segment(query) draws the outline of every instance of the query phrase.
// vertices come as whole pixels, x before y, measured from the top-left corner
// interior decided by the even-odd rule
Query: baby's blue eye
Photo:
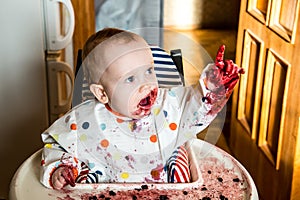
[[[153,68],[151,67],[152,68],[148,68],[146,72],[146,74],[152,74],[153,72]]]
[[[131,76],[127,78],[126,81],[126,82],[130,83],[134,81],[135,80],[134,76]]]

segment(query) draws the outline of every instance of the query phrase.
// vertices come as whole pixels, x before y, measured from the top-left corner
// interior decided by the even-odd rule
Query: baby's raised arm
[[[198,84],[187,87],[176,87],[168,89],[161,94],[161,96],[165,96],[168,100],[165,106],[167,111],[173,109],[172,114],[169,114],[167,118],[175,118],[173,119],[167,119],[167,121],[176,121],[175,117],[176,115],[180,116],[180,120],[178,122],[177,138],[174,146],[176,147],[181,145],[192,137],[195,137],[196,134],[202,131],[210,125],[217,115],[224,107],[239,79],[239,74],[245,73],[243,69],[238,67],[232,60],[224,60],[224,55],[225,47],[223,44],[219,49],[214,63],[211,63],[206,66],[201,74]]]
[[[239,74],[244,74],[244,69],[240,68],[231,60],[224,60],[225,45],[221,45],[219,49],[216,56],[215,63],[210,65],[206,68],[202,74],[203,81],[205,86],[209,91],[202,99],[207,103],[212,105],[211,114],[215,114],[221,110],[226,102],[226,101],[230,96],[233,90],[239,79]]]

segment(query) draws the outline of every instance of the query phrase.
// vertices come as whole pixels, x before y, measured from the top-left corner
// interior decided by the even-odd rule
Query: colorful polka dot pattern
[[[169,128],[173,131],[177,129],[177,124],[175,123],[170,123],[169,126]]]
[[[70,129],[73,130],[77,130],[77,125],[74,123],[73,122],[70,126]]]
[[[70,125],[69,126],[70,133],[74,133],[75,130],[78,135],[78,141],[83,142],[89,142],[89,136],[87,131],[95,129],[95,125],[88,121],[84,121],[79,124],[75,123],[72,118],[72,115],[68,115],[65,119],[65,123]],[[167,110],[161,110],[161,108],[153,108],[153,115],[159,117],[163,117],[164,118],[161,124],[166,129],[168,133],[172,133],[178,129],[177,123],[173,121],[168,120],[172,118],[169,114]],[[104,120],[98,124],[98,131],[103,131],[104,135],[97,139],[98,148],[103,150],[107,150],[111,146],[115,145],[110,143],[110,137],[105,138],[105,131],[108,131],[109,134],[111,129],[110,121]],[[161,167],[152,170],[149,175],[154,179],[158,180],[160,176],[162,169]],[[117,151],[112,151],[110,156],[113,161],[124,159],[122,153]],[[147,135],[149,144],[154,144],[158,142],[158,134],[154,132],[148,136]],[[130,179],[130,172],[126,171],[120,171],[118,176],[125,181],[126,179]],[[150,160],[147,156],[145,157],[141,157],[137,160],[142,163],[150,163],[154,160]],[[135,122],[129,123],[126,120],[126,124],[128,124],[128,129],[132,131],[136,129],[135,125],[136,126]],[[124,119],[119,118],[115,118],[115,122],[118,124],[122,124],[125,122]],[[91,162],[88,164],[90,169],[92,169],[95,167],[95,163]],[[168,94],[173,97],[177,96],[173,91],[169,91]],[[78,112],[74,114],[77,114],[76,118],[80,116]],[[188,133],[185,137],[191,137]],[[53,135],[58,139],[59,135]],[[47,148],[51,148],[51,145],[48,145]]]
[[[129,177],[129,173],[125,172],[122,172],[120,175],[122,179],[128,179]]]
[[[157,142],[157,136],[154,134],[150,136],[150,141],[154,143]]]
[[[196,136],[194,131],[202,128],[200,126],[206,125],[211,118],[207,118],[203,109],[196,111],[193,109],[197,106],[192,105],[197,99],[190,98],[193,94],[192,90],[186,90],[180,87],[169,89],[161,89],[158,94],[157,99],[152,111],[153,116],[157,126],[153,127],[153,120],[148,120],[149,125],[145,128],[145,124],[142,124],[141,120],[135,121],[130,124],[127,119],[120,116],[115,116],[104,113],[109,110],[95,101],[90,101],[92,104],[83,104],[67,114],[65,118],[59,122],[63,124],[61,132],[56,132],[54,128],[50,134],[58,142],[62,141],[64,149],[83,159],[87,160],[89,167],[95,171],[98,170],[98,164],[102,164],[109,170],[105,170],[112,178],[126,181],[130,181],[135,178],[135,172],[141,169],[146,173],[147,178],[157,180],[161,178],[165,166],[159,166],[162,162],[162,155],[158,155],[158,149],[164,151],[167,157],[173,144],[176,145],[185,140]],[[57,146],[49,144],[45,148],[57,148]],[[133,159],[126,159],[124,155],[132,156]],[[201,95],[199,100],[202,106]],[[126,150],[128,154],[123,154]],[[181,116],[182,112],[185,115]]]
[[[80,141],[86,141],[87,139],[87,135],[85,134],[83,134],[79,137]]]
[[[109,146],[109,141],[106,139],[104,139],[100,141],[100,143],[101,147],[106,148]]]
[[[83,130],[84,129],[88,129],[89,127],[89,122],[84,122],[82,125]]]
[[[100,124],[100,128],[103,132],[106,128],[106,124],[105,123],[102,123]]]

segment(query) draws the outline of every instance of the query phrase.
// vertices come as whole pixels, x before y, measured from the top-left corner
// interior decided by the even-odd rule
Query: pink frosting
[[[216,160],[212,159],[208,159],[206,162],[201,164],[200,168],[204,182],[203,184],[193,188],[187,188],[182,190],[176,189],[167,189],[169,190],[155,188],[150,184],[141,185],[140,187],[133,190],[123,190],[119,191],[107,189],[107,190],[96,191],[92,193],[82,193],[79,197],[83,200],[99,200],[103,199],[120,200],[149,199],[158,199],[163,200],[172,199],[200,199],[204,200],[213,199],[233,199],[237,200],[241,199],[245,199],[245,196],[249,195],[249,190],[246,178],[238,176],[233,169],[227,169],[224,165],[216,164]],[[66,198],[58,198],[61,200],[71,200],[70,194],[64,197]]]

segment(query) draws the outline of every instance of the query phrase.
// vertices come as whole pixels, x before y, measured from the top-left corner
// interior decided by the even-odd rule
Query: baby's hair
[[[126,39],[128,37],[127,39],[133,40],[134,40],[134,37],[132,33],[127,32],[127,31],[115,28],[105,28],[95,33],[88,38],[83,48],[82,55],[82,59],[86,58],[91,51],[98,45],[104,41],[114,36],[117,38],[119,33],[119,36],[122,36],[122,39]],[[120,34],[120,33],[124,33],[124,34]],[[130,34],[125,34],[127,33],[129,33]],[[127,36],[125,37],[123,36]]]
[[[84,76],[85,76],[90,84],[94,83],[98,84],[100,80],[101,75],[107,66],[107,62],[103,67],[101,61],[102,59],[98,57],[102,54],[98,54],[101,47],[103,52],[109,46],[108,44],[112,42],[116,44],[125,44],[129,43],[133,41],[138,41],[141,37],[134,33],[120,29],[114,28],[105,28],[90,36],[85,43],[83,48],[82,55]],[[97,52],[97,55],[93,53],[93,51]]]

